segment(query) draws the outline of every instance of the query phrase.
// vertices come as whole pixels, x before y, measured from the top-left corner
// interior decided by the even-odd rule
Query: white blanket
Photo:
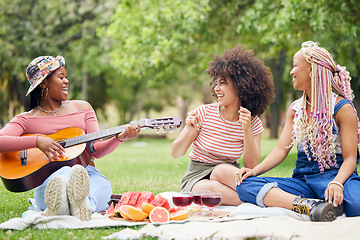
[[[310,240],[336,240],[354,240],[360,238],[360,231],[358,227],[360,223],[360,217],[352,218],[346,218],[338,219],[332,222],[318,222],[302,221],[286,216],[271,216],[264,218],[257,218],[250,220],[239,220],[227,222],[187,222],[183,224],[169,224],[156,227],[151,224],[145,226],[139,230],[135,230],[127,228],[111,235],[107,237],[102,237],[105,239],[138,239],[144,237],[157,237],[161,240],[168,239],[180,240],[203,239],[268,239],[276,240],[274,239]]]
[[[14,218],[0,224],[0,229],[8,229],[23,230],[28,228],[49,229],[62,229],[66,228],[71,229],[96,228],[118,226],[126,226],[130,227],[138,225],[146,225],[139,230],[135,230],[128,228],[103,238],[114,239],[135,239],[146,236],[157,237],[161,239],[203,239],[212,237],[214,239],[234,239],[271,237],[271,239],[353,239],[360,237],[360,232],[358,228],[360,222],[360,218],[342,218],[330,223],[320,223],[310,222],[308,216],[304,215],[299,215],[292,211],[280,208],[262,208],[252,204],[244,203],[236,207],[228,206],[221,206],[216,208],[216,210],[229,211],[230,215],[226,217],[209,220],[196,220],[172,221],[164,224],[154,225],[148,222],[118,221],[110,219],[98,213],[94,213],[90,221],[81,221],[77,218],[72,216],[55,216],[45,217],[41,215],[42,212],[37,209],[26,211],[21,218]],[[173,205],[170,192],[160,194],[169,200],[171,207]]]
[[[33,200],[31,200],[34,209],[24,212],[22,218],[14,218],[0,224],[0,229],[6,229],[23,230],[27,228],[36,228],[41,229],[50,228],[54,229],[63,228],[75,229],[103,227],[120,226],[132,226],[149,224],[149,222],[116,221],[108,219],[107,217],[97,213],[92,214],[92,217],[90,221],[80,221],[77,217],[61,215],[46,217],[41,214],[42,213],[36,206]],[[245,203],[236,207],[232,206],[220,206],[215,208],[216,210],[229,211],[230,213],[229,217],[225,217],[211,220],[202,220],[204,221],[219,222],[232,221],[240,219],[251,219],[260,217],[277,216],[288,216],[296,219],[309,220],[309,217],[305,215],[299,215],[292,211],[280,208],[262,208],[252,204]],[[174,206],[172,201],[171,192],[160,193],[163,197],[167,198],[171,206]],[[191,220],[189,219],[181,222],[183,223]]]

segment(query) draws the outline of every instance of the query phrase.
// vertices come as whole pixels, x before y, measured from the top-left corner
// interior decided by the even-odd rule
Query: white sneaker
[[[91,219],[92,214],[90,209],[87,203],[87,199],[90,191],[90,182],[88,174],[86,170],[83,166],[79,165],[74,165],[71,170],[67,185],[67,194],[70,205],[70,209],[71,215],[78,217],[81,221],[87,221]]]
[[[47,207],[43,213],[44,216],[63,215],[70,215],[69,203],[68,200],[66,190],[66,181],[64,177],[62,176],[54,176],[49,182],[46,187],[44,196],[44,200],[46,204]]]

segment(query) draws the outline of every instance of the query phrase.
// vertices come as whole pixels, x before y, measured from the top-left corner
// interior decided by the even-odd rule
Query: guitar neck
[[[101,139],[111,137],[120,133],[124,131],[127,125],[128,124],[124,125],[123,125],[108,129],[83,135],[59,141],[57,142],[59,143],[65,148],[77,145],[84,143],[90,142]],[[147,124],[148,119],[143,119],[139,121],[141,129],[142,128],[148,126],[148,122]],[[134,123],[137,125],[138,121]]]

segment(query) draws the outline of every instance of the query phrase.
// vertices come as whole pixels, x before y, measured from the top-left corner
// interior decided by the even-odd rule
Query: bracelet
[[[339,186],[343,189],[344,189],[344,188],[343,184],[337,181],[332,181],[328,183],[328,187],[330,184],[335,184]]]
[[[121,143],[125,142],[123,141],[118,139],[117,136],[115,136],[116,140],[120,142]]]

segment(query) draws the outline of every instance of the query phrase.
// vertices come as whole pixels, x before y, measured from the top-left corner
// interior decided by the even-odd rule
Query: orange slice
[[[132,207],[129,205],[122,205],[121,207],[120,205],[119,212],[121,216],[122,217],[127,220],[130,220],[129,216],[127,215],[127,211],[128,207]]]
[[[141,210],[144,212],[148,214],[150,214],[151,210],[155,207],[154,206],[144,201],[141,206]]]
[[[169,218],[171,219],[169,220],[184,220],[188,218],[189,218],[189,211],[185,210],[182,210],[175,212],[171,214],[170,214]]]
[[[148,216],[148,214],[132,206],[128,206],[127,209],[126,213],[128,217],[132,220],[138,221],[142,221],[146,219]]]
[[[169,212],[166,208],[162,207],[154,207],[151,211],[149,215],[149,218],[152,223],[156,223],[167,222],[169,221]]]

